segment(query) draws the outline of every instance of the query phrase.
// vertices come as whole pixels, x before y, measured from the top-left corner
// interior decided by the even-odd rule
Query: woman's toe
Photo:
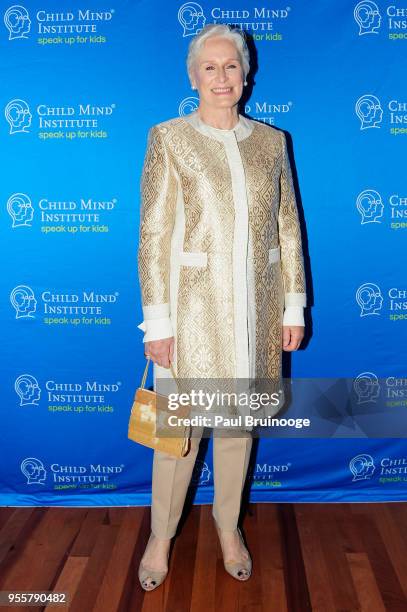
[[[147,590],[151,590],[155,585],[156,584],[155,581],[149,578],[148,578],[143,581],[143,585]]]

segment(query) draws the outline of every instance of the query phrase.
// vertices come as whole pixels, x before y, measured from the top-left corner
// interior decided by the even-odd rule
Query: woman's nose
[[[218,74],[218,80],[222,82],[224,82],[225,81],[227,77],[226,72],[224,69],[220,69],[219,73]]]

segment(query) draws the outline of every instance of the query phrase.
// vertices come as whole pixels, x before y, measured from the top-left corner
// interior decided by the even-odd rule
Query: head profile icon
[[[210,477],[210,471],[206,462],[200,459],[196,460],[191,479],[191,484],[198,485],[204,485],[209,481]]]
[[[380,387],[377,376],[371,372],[363,372],[357,376],[353,383],[353,387],[358,399],[357,400],[357,404],[370,403],[368,402],[375,403],[380,393]]]
[[[13,5],[6,10],[4,16],[4,23],[9,32],[9,40],[20,38],[28,38],[27,34],[30,32],[31,22],[27,9],[25,7],[18,5]]]
[[[10,134],[21,132],[28,133],[28,129],[31,125],[32,115],[27,102],[21,99],[14,99],[8,103],[5,109],[5,116],[10,126]]]
[[[381,16],[377,4],[370,0],[363,0],[355,6],[354,13],[354,17],[359,27],[359,35],[370,34],[377,34],[381,23]]]
[[[379,99],[374,94],[367,94],[360,97],[355,104],[355,111],[361,123],[360,129],[379,128],[383,117],[383,110]]]
[[[360,316],[378,315],[383,303],[383,298],[379,286],[373,283],[365,283],[357,289],[356,296],[356,300],[361,309]]]
[[[361,224],[374,223],[379,223],[383,215],[384,206],[380,195],[376,190],[368,189],[361,192],[357,197],[356,206],[361,216]]]
[[[20,406],[31,405],[37,405],[40,399],[41,391],[37,379],[33,376],[29,374],[23,374],[18,377],[15,382],[15,390],[20,399]]]
[[[353,475],[353,481],[365,480],[371,478],[375,470],[375,467],[373,459],[371,455],[362,453],[358,455],[351,459],[349,463],[349,468]]]
[[[193,112],[198,108],[199,104],[199,99],[195,97],[191,96],[191,97],[184,98],[181,102],[179,106],[179,116],[184,116],[192,112]]]
[[[33,219],[34,211],[30,198],[25,193],[15,193],[7,200],[7,210],[12,220],[12,228],[21,227],[31,227],[31,223]]]
[[[25,458],[21,463],[21,470],[24,475],[27,479],[27,484],[45,484],[46,475],[46,471],[42,462],[38,459],[33,457]]]
[[[191,36],[195,35],[201,31],[205,25],[206,21],[202,8],[197,2],[186,2],[179,8],[178,15],[178,19],[183,29],[183,37]]]
[[[23,285],[19,285],[13,289],[10,295],[10,300],[12,305],[15,309],[16,313],[16,319],[25,318],[35,318],[34,312],[35,312],[37,304],[33,290],[28,286]]]

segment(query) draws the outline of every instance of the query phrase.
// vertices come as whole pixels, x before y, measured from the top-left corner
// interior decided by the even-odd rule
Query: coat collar
[[[197,109],[189,114],[183,117],[184,120],[201,133],[222,142],[224,142],[235,136],[238,141],[242,140],[250,135],[254,127],[251,121],[239,113],[239,120],[235,127],[231,129],[224,129],[216,128],[204,122],[199,116]]]

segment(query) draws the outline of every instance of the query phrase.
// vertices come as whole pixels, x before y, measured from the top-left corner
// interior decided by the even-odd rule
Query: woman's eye
[[[214,70],[214,66],[212,65],[208,66],[207,65],[205,69],[206,71],[210,70]],[[234,64],[231,64],[226,67],[228,68],[234,68],[238,67]]]

